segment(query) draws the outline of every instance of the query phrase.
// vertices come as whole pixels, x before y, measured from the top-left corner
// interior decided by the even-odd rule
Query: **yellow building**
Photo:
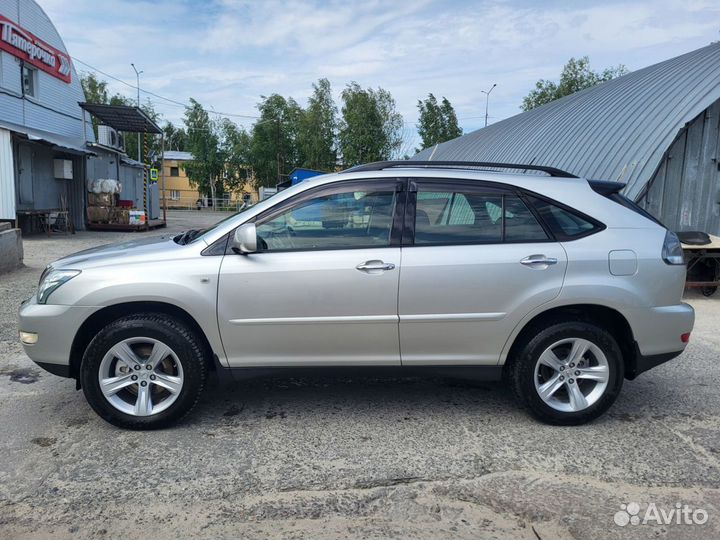
[[[216,205],[206,196],[201,195],[196,188],[192,186],[183,166],[194,158],[190,152],[176,151],[164,151],[163,170],[165,189],[161,197],[167,200],[167,208],[197,208],[197,202],[201,201],[201,206],[206,207],[214,206],[219,207],[238,208],[244,203],[254,204],[259,200],[258,191],[250,183],[246,183],[240,191],[217,196]]]

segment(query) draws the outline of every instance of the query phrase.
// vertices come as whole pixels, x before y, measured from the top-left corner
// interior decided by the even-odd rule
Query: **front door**
[[[33,185],[33,150],[31,146],[27,144],[18,144],[18,153],[17,168],[18,172],[17,179],[18,183],[17,188],[19,208],[24,209],[31,208],[34,202]]]
[[[495,365],[508,337],[523,316],[536,307],[555,298],[560,292],[567,262],[565,251],[558,242],[552,240],[520,197],[510,190],[482,186],[477,183],[418,181],[409,205],[410,223],[414,223],[414,233],[404,246],[399,298],[400,336],[403,365],[432,364],[460,365],[464,364]]]
[[[403,192],[396,181],[371,181],[338,183],[303,192],[258,216],[256,222],[259,251],[248,255],[226,254],[220,272],[218,295],[218,319],[224,347],[231,366],[352,365],[400,365],[397,304],[400,269],[400,225]]]

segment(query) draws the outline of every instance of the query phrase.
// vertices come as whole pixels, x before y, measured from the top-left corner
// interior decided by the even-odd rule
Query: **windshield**
[[[206,234],[216,229],[221,226],[226,222],[237,217],[237,216],[246,212],[253,206],[249,206],[238,212],[233,213],[216,223],[210,227],[202,229],[191,229],[183,232],[174,237],[173,240],[177,243],[182,245],[196,242],[199,239]]]

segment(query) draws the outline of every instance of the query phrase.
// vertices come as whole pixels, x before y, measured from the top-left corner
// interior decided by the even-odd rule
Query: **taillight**
[[[681,341],[684,343],[688,343],[690,339],[690,335],[692,335],[688,332],[681,335]]]
[[[666,233],[662,250],[662,258],[665,263],[671,265],[681,265],[685,264],[683,251],[681,243],[676,234],[668,230]]]

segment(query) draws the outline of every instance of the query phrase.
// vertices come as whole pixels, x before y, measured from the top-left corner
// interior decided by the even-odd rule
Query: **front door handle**
[[[380,260],[370,260],[363,263],[358,264],[356,267],[357,270],[368,273],[378,273],[389,270],[393,270],[395,268],[395,264],[391,263],[386,263]]]
[[[548,257],[542,254],[536,254],[525,257],[519,263],[532,268],[545,268],[550,265],[554,265],[558,262],[557,258]]]

